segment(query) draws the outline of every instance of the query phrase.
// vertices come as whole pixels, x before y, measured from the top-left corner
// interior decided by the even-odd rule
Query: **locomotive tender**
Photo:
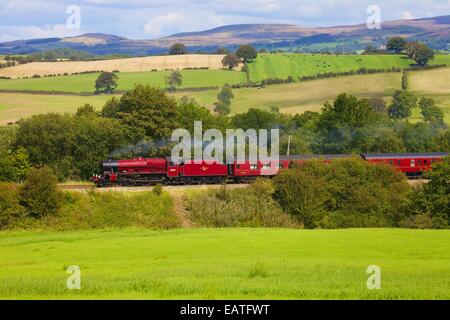
[[[263,164],[259,162],[252,164],[248,161],[243,163],[224,164],[217,162],[195,162],[191,160],[175,163],[168,157],[164,158],[138,158],[126,160],[111,160],[103,161],[101,165],[101,173],[93,175],[92,180],[98,187],[115,186],[140,186],[160,184],[170,185],[191,184],[213,184],[230,182],[241,183],[249,182],[259,177],[272,177],[278,174],[279,170],[289,169],[294,164],[302,164],[315,158],[327,163],[336,159],[356,157],[373,164],[382,163],[389,164],[409,176],[420,176],[426,171],[431,169],[433,163],[441,161],[450,154],[443,152],[436,153],[370,154],[350,155],[346,154],[324,155],[301,155],[281,156],[277,163]]]

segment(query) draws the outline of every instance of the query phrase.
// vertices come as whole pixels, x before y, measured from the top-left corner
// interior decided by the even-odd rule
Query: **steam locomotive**
[[[281,170],[289,169],[294,164],[303,164],[309,160],[316,159],[328,163],[336,159],[357,157],[370,163],[382,163],[389,164],[410,177],[419,176],[432,168],[433,163],[441,161],[450,154],[443,152],[431,153],[371,154],[350,155],[346,154],[324,155],[301,155],[281,156],[278,161],[265,164],[259,161],[253,164],[248,161],[241,163],[236,162],[229,164],[224,164],[217,162],[188,160],[177,163],[172,161],[170,157],[162,158],[139,158],[124,160],[108,160],[101,163],[100,173],[93,175],[91,179],[97,187],[120,186],[146,186],[159,184],[168,185],[199,184],[216,184],[229,182],[240,183],[245,183],[253,181],[258,177],[273,177]]]

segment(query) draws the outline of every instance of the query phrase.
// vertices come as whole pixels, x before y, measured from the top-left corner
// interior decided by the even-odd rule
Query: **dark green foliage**
[[[189,132],[194,133],[194,121],[201,121],[203,130],[209,130],[207,129],[217,128],[217,122],[218,118],[213,116],[209,110],[209,109],[199,105],[195,100],[184,97],[180,99],[177,108],[177,114],[178,112],[177,121],[181,128],[187,129]]]
[[[185,45],[181,43],[175,43],[170,47],[169,52],[170,55],[182,55],[187,53],[187,50]]]
[[[384,99],[379,97],[377,97],[369,99],[369,103],[372,108],[373,111],[378,113],[385,114],[387,113],[388,108],[386,103]]]
[[[398,36],[394,37],[389,38],[386,47],[388,51],[389,51],[397,54],[403,52],[401,51],[405,50],[407,42],[405,38]]]
[[[408,71],[404,71],[403,73],[402,80],[402,88],[403,90],[407,90],[408,88]]]
[[[441,108],[435,104],[435,101],[431,98],[422,97],[419,101],[419,106],[421,109],[421,113],[423,116],[425,121],[440,126],[444,125],[444,114]]]
[[[97,117],[96,115],[84,116],[51,114],[38,115],[19,121],[19,126],[15,143],[16,147],[23,147],[30,158],[30,162],[34,165],[49,165],[61,180],[73,178],[80,178],[87,179],[97,171],[98,163],[108,157],[112,151],[132,141],[132,133],[117,120]]]
[[[430,181],[429,183],[417,188],[411,198],[408,212],[408,216],[403,222],[403,227],[424,228],[448,228],[450,224],[450,158],[446,158],[443,162],[433,164],[433,171],[427,172],[426,176]]]
[[[422,43],[418,42],[411,42],[406,45],[406,49],[405,50],[408,57],[414,60],[419,66],[423,66],[427,65],[429,61],[433,59],[435,55],[433,50],[426,45]]]
[[[249,45],[241,45],[236,52],[236,54],[239,58],[243,59],[246,63],[256,59],[256,58],[258,54],[256,50],[256,49]]]
[[[226,115],[230,113],[231,109],[231,101],[234,97],[231,87],[229,85],[225,85],[218,94],[217,96],[218,100],[215,105],[216,105],[215,110],[218,113],[222,115]]]
[[[11,183],[6,183],[0,182],[0,229],[5,229],[16,220],[19,219],[25,215],[25,209],[20,205],[19,200],[19,194],[18,189],[16,185]]]
[[[286,212],[293,215],[308,228],[322,227],[329,228],[352,227],[377,227],[396,226],[401,220],[410,190],[404,175],[385,165],[371,165],[359,159],[334,160],[331,164],[324,164],[319,161],[313,161],[291,170],[283,172],[274,179],[275,190],[274,197]]]
[[[167,95],[163,90],[145,85],[136,85],[134,89],[124,94],[120,99],[118,117],[124,125],[134,128],[140,128],[144,131],[146,136],[151,138],[156,141],[170,137],[173,130],[180,126],[176,123],[177,115],[177,103],[175,99]]]
[[[238,66],[241,62],[240,58],[235,54],[231,53],[229,53],[223,58],[222,63],[222,65],[227,68],[231,70]]]
[[[394,119],[406,119],[410,117],[412,113],[413,108],[417,107],[418,97],[414,93],[407,91],[403,91],[399,90],[394,93],[392,104],[389,107],[388,112],[389,116]]]
[[[56,213],[61,204],[61,194],[57,189],[57,180],[51,169],[47,167],[40,168],[32,168],[29,172],[25,181],[20,189],[20,203],[26,210],[28,215],[34,218],[40,218],[47,215]]]
[[[98,115],[97,111],[95,110],[93,106],[89,104],[85,104],[84,106],[78,108],[77,113],[76,111],[76,116],[83,117],[97,117]]]
[[[102,72],[97,79],[95,84],[95,88],[97,93],[104,93],[108,94],[113,93],[116,89],[118,85],[117,80],[118,82],[118,75],[112,72]]]
[[[161,184],[157,184],[157,185],[153,187],[152,191],[154,195],[160,196],[163,192],[163,188]]]
[[[239,128],[244,130],[251,129],[259,130],[260,129],[271,129],[279,126],[279,116],[277,113],[269,112],[259,109],[251,108],[245,113],[234,116],[231,122],[235,128]]]
[[[327,102],[322,110],[322,114],[318,123],[318,129],[322,137],[321,149],[326,153],[350,153],[361,149],[361,143],[360,139],[364,137],[363,132],[373,121],[374,113],[367,99],[358,99],[355,97],[344,93],[339,95],[335,100],[333,104]]]
[[[182,81],[183,77],[181,73],[177,70],[173,71],[166,79],[167,88],[168,88],[170,92],[174,92],[177,88],[178,87],[182,85]]]
[[[0,181],[20,182],[25,178],[30,168],[30,164],[29,157],[26,151],[22,146],[13,151],[9,150],[4,146],[0,146]]]
[[[111,97],[113,98],[109,99],[103,107],[100,114],[101,114],[102,117],[109,118],[118,118],[119,106],[119,102],[120,100],[116,97]]]

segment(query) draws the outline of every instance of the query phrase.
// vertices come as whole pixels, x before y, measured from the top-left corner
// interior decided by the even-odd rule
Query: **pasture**
[[[95,82],[100,73],[90,73],[88,74],[48,77],[32,79],[0,79],[0,89],[7,90],[51,91],[68,92],[76,93],[87,92],[95,92]],[[182,70],[183,82],[181,88],[195,88],[221,86],[225,84],[245,83],[246,76],[244,72],[223,70]],[[130,72],[118,73],[119,80],[117,90],[130,90],[134,88],[135,84],[149,84],[153,86],[164,88],[166,87],[166,78],[170,75],[171,71],[157,71],[155,72]]]
[[[393,67],[408,68],[413,61],[402,55],[334,55],[312,54],[293,54],[283,53],[281,54],[259,54],[255,62],[248,64],[250,79],[257,82],[269,78],[278,78],[285,79],[290,75],[297,81],[299,77],[306,76],[312,76],[320,73],[335,72],[333,73],[341,72],[356,71],[361,68],[374,69],[389,69]],[[450,55],[442,55],[437,57],[429,64],[445,64],[450,65]]]
[[[141,229],[107,230],[68,232],[0,232],[0,298],[5,299],[147,299],[450,299],[450,232],[445,230],[356,229],[340,230],[251,229],[235,228],[230,229],[179,229],[168,231],[153,231]],[[75,264],[81,268],[81,290],[67,290],[66,283],[68,276],[66,268]],[[365,272],[370,264],[381,267],[381,290],[368,290],[366,285],[369,275]]]
[[[132,58],[117,59],[93,61],[69,61],[47,62],[35,62],[4,69],[0,69],[0,76],[13,78],[22,77],[30,77],[34,75],[47,75],[68,73],[69,74],[90,71],[112,71],[117,70],[121,72],[138,72],[156,70],[195,68],[200,68],[219,69],[223,68],[222,63],[223,55],[212,55],[189,54],[185,55],[161,56],[152,56]]]
[[[339,93],[346,92],[361,97],[384,97],[388,102],[391,95],[397,90],[401,89],[401,73],[384,73],[386,74],[361,75],[326,79],[279,85],[267,86],[263,88],[252,88],[232,89],[235,97],[232,101],[232,113],[236,114],[244,112],[253,107],[269,110],[271,106],[277,106],[281,112],[292,113],[301,113],[308,110],[319,111],[323,105],[325,101],[332,101]],[[75,112],[78,107],[86,103],[90,103],[99,109],[110,96],[103,95],[96,96],[37,95],[18,93],[0,93],[0,126],[33,114],[47,112]],[[450,123],[450,87],[446,84],[450,83],[450,68],[428,70],[430,71],[410,72],[409,80],[410,89],[424,95],[434,98],[444,111],[447,123]],[[180,91],[173,94],[177,98],[187,96],[195,99],[201,104],[213,110],[217,97],[218,90],[207,90],[203,91]],[[240,72],[224,71],[216,71],[223,75],[232,77],[244,75]],[[414,109],[412,119],[417,120],[421,118],[419,109]],[[43,78],[31,80],[52,80],[57,78]],[[200,74],[197,81],[204,81]],[[66,84],[62,82],[58,83],[62,86]],[[194,71],[201,73],[201,69]],[[80,85],[84,85],[81,81]]]

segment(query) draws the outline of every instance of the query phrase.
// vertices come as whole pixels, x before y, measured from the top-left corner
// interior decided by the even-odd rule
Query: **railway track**
[[[132,187],[124,187],[116,186],[118,187],[97,188],[93,185],[64,185],[62,184],[57,186],[60,190],[71,191],[82,191],[95,190],[101,192],[107,192],[111,191],[122,192],[131,192],[150,191],[154,188],[152,186]],[[204,190],[212,188],[219,188],[223,185],[204,184],[206,185],[188,185],[172,186],[174,185],[167,186],[163,186],[164,190],[171,192],[175,192],[183,190]],[[241,188],[246,186],[249,184],[227,184],[227,187],[234,188]]]
[[[120,187],[122,186],[103,188],[97,188],[93,185],[81,184],[60,184],[58,186],[60,190],[73,191],[81,191],[96,190],[102,192],[107,192],[112,191],[123,192],[127,191],[133,192],[146,191],[150,191],[154,188],[152,186],[132,187]],[[171,185],[167,186],[163,186],[164,190],[176,192],[177,191],[192,189],[193,190],[205,190],[211,188],[219,188],[223,185],[206,184],[204,185],[183,185],[175,186]],[[413,179],[408,181],[408,183],[413,186],[423,185],[429,182],[429,180],[421,179]],[[227,186],[231,188],[235,188],[244,187],[249,184],[227,184]]]

